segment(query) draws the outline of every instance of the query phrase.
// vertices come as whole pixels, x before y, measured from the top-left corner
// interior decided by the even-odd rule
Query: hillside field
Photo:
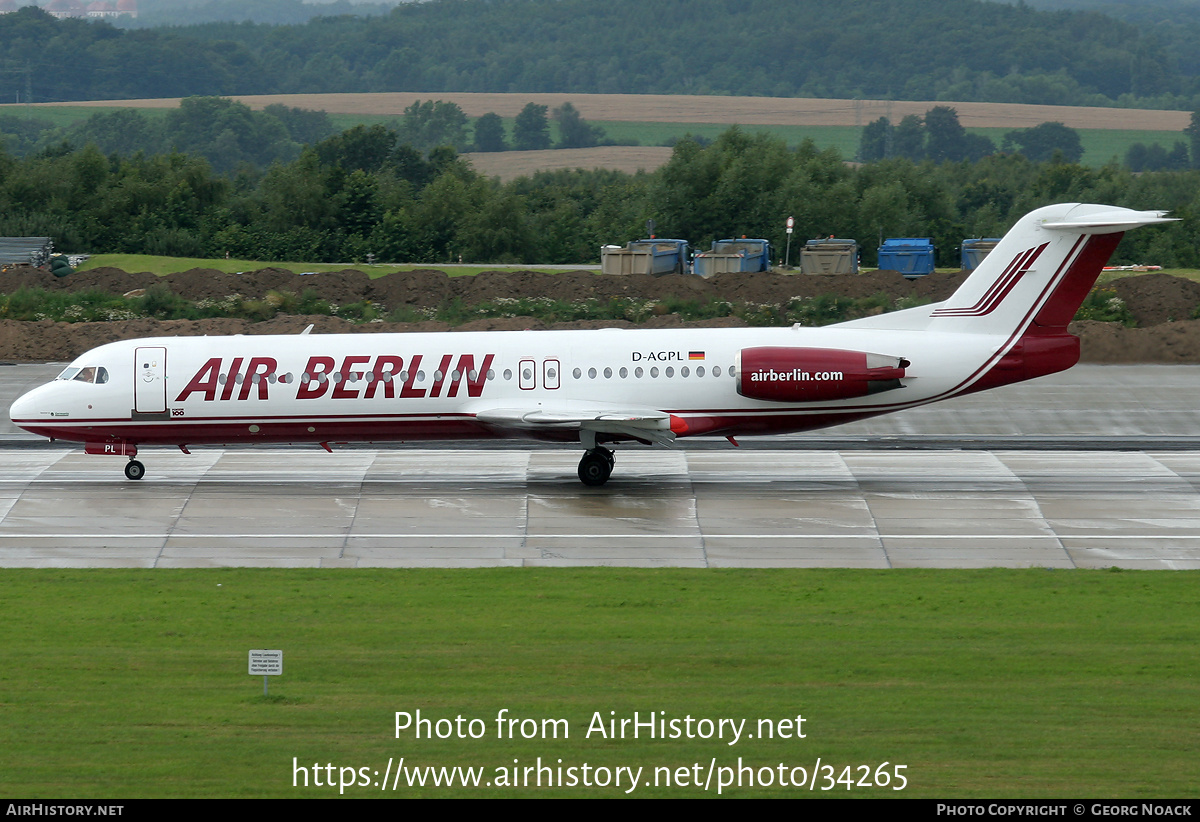
[[[553,152],[505,152],[496,156],[472,155],[472,161],[482,173],[507,180],[539,170],[570,168],[606,168],[630,172],[656,169],[671,156],[661,144],[689,133],[711,139],[733,124],[771,133],[793,145],[808,137],[824,148],[835,148],[849,159],[857,152],[861,127],[883,115],[895,122],[910,114],[921,115],[936,105],[954,107],[964,128],[991,138],[999,146],[1006,132],[1055,121],[1079,130],[1085,151],[1083,163],[1097,166],[1123,156],[1133,143],[1157,143],[1170,150],[1190,120],[1188,112],[1177,111],[932,101],[927,102],[719,96],[444,92],[434,94],[412,93],[259,95],[233,97],[256,110],[272,104],[325,111],[340,130],[359,124],[388,123],[401,117],[405,108],[420,100],[436,99],[457,103],[470,118],[493,112],[502,116],[511,134],[514,119],[527,102],[554,108],[570,101],[589,122],[603,127],[608,138],[617,142],[636,142],[640,145],[598,147],[576,155]],[[178,106],[180,98],[0,105],[0,113],[46,118],[62,126],[84,119],[100,107],[137,108],[158,113]]]

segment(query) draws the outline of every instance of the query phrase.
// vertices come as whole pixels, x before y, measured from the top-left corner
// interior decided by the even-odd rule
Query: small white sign
[[[272,675],[283,675],[283,650],[252,649],[249,653],[249,674],[265,676]]]
[[[789,234],[793,233],[794,223],[794,217],[789,217],[786,222],[786,232]]]

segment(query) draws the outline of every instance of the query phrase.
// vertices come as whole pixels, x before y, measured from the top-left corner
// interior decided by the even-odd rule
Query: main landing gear
[[[126,465],[124,471],[126,478],[132,480],[139,480],[143,478],[145,473],[145,468],[142,462],[132,458]]]
[[[597,446],[586,452],[581,459],[578,468],[578,476],[582,483],[589,486],[601,486],[607,482],[615,464],[615,458],[611,450]]]

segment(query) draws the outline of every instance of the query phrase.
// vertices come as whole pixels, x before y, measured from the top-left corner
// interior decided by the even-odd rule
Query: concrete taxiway
[[[167,449],[144,449],[147,478],[137,483],[123,479],[120,459],[92,457],[0,427],[0,566],[70,567],[623,565],[628,566],[1047,567],[1200,568],[1200,414],[1193,399],[1200,393],[1200,367],[1084,366],[1054,377],[811,435],[751,441],[738,450],[721,440],[674,449],[621,448],[611,483],[599,489],[582,487],[575,478],[578,450],[556,446],[352,448],[329,454],[318,448],[196,449],[191,456]],[[0,405],[55,374],[57,366],[0,366]]]

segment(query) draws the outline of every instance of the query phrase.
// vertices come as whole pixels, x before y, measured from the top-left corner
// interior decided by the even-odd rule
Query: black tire
[[[607,482],[612,470],[612,464],[609,459],[610,453],[602,449],[598,449],[584,454],[579,463],[578,474],[580,481],[587,486],[596,487],[601,486]]]
[[[140,461],[134,460],[130,460],[126,465],[124,471],[126,478],[132,480],[140,480],[144,477],[145,471],[145,467]]]

